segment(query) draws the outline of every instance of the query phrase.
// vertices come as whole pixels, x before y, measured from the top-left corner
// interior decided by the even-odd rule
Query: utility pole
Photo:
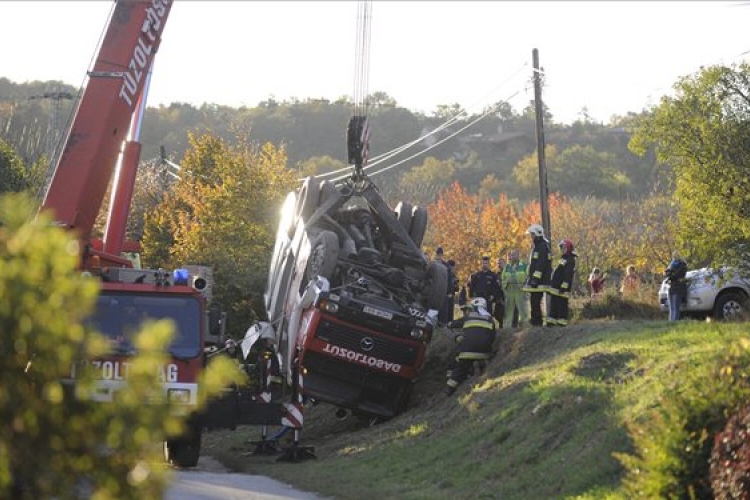
[[[59,117],[61,110],[61,100],[73,100],[77,97],[69,92],[61,91],[50,91],[42,94],[30,96],[28,100],[41,99],[47,99],[55,101],[53,107],[48,119],[48,124],[46,138],[46,151],[49,162],[43,185],[40,188],[39,197],[45,191],[51,180],[56,162],[56,156],[58,152],[58,144],[60,140]]]
[[[46,137],[46,150],[50,163],[53,164],[60,133],[59,126],[59,117],[61,110],[61,100],[72,100],[77,97],[69,92],[59,91],[54,92],[46,92],[42,94],[30,96],[28,100],[41,99],[46,99],[53,100],[54,104],[48,120],[48,127]]]
[[[539,173],[540,199],[541,215],[542,219],[541,223],[544,228],[546,236],[551,240],[552,238],[548,199],[549,195],[547,180],[547,175],[545,153],[545,146],[543,122],[544,110],[541,94],[542,88],[539,63],[539,58],[538,49],[534,48],[532,53],[533,59],[533,73],[535,97],[535,107],[538,163]]]

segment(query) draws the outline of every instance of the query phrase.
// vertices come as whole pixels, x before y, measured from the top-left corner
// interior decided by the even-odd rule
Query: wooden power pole
[[[542,88],[539,63],[539,58],[538,49],[534,48],[532,53],[533,59],[534,85],[535,97],[536,134],[537,138],[537,150],[539,173],[540,199],[541,215],[542,219],[541,223],[544,228],[546,236],[551,240],[552,238],[548,199],[549,194],[547,182],[547,175],[545,153],[545,146],[543,122],[544,112],[544,108],[541,95]]]

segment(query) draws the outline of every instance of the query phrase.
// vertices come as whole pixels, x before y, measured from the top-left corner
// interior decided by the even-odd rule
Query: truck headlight
[[[423,339],[424,335],[424,330],[423,330],[419,328],[415,328],[411,330],[411,337],[416,340],[419,340]]]
[[[330,313],[337,313],[339,309],[338,303],[325,299],[323,299],[319,302],[318,307],[319,309]]]

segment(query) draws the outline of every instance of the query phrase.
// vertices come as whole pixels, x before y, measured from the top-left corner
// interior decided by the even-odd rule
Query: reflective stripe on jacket
[[[572,285],[576,263],[576,252],[570,252],[563,255],[558,262],[556,267],[552,274],[550,285],[550,293],[565,298],[569,298],[571,293]]]

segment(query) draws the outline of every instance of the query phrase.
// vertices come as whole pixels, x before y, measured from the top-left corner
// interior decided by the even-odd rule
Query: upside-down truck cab
[[[427,213],[423,208],[400,202],[394,212],[382,199],[369,179],[362,177],[337,185],[310,177],[298,192],[289,194],[284,205],[269,273],[265,301],[269,321],[275,327],[283,371],[289,377],[295,367],[304,373],[304,396],[367,417],[393,417],[406,409],[414,382],[424,364],[426,351],[436,324],[436,313],[445,298],[447,289],[447,269],[440,263],[428,263],[419,248],[427,226]]]

